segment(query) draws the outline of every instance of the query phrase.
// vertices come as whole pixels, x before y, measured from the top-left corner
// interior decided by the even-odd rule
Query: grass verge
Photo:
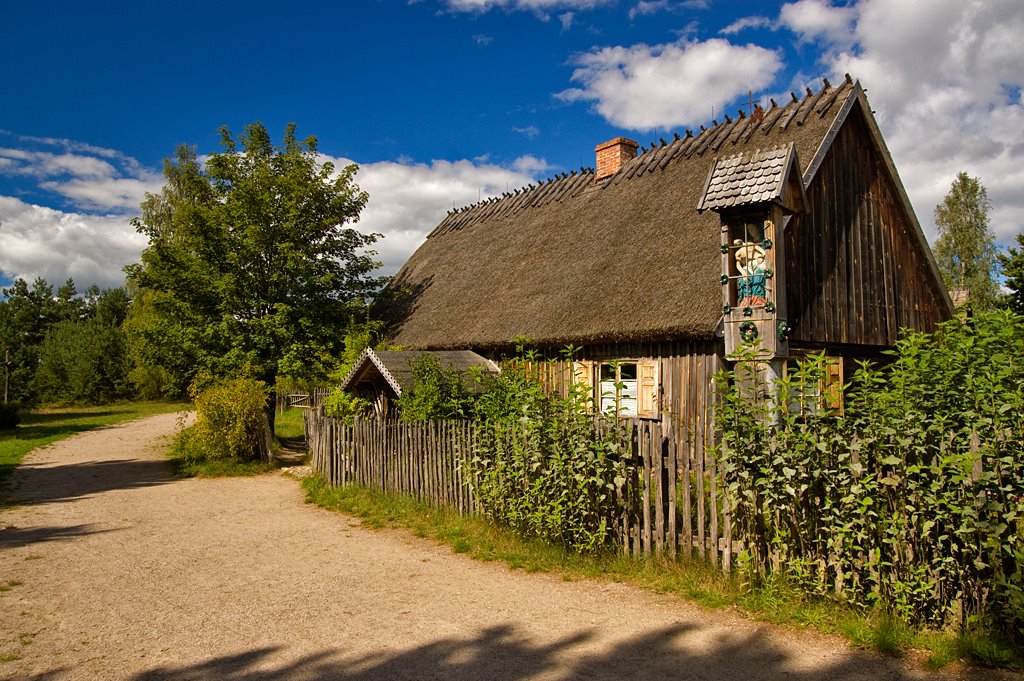
[[[927,667],[935,670],[960,659],[991,666],[1020,669],[1024,660],[1020,651],[1000,643],[980,630],[961,635],[951,632],[917,631],[880,611],[864,612],[834,601],[812,598],[778,580],[754,586],[744,583],[736,576],[725,576],[715,567],[698,560],[687,562],[656,558],[637,560],[614,553],[579,555],[542,541],[524,539],[481,518],[467,517],[404,496],[390,495],[356,486],[330,488],[323,476],[315,475],[303,479],[306,502],[361,518],[367,527],[389,527],[410,529],[416,536],[429,538],[451,546],[453,550],[483,561],[503,560],[511,569],[560,574],[565,581],[598,578],[627,583],[656,592],[675,594],[708,608],[738,610],[757,620],[844,636],[853,646],[898,656],[912,652]]]
[[[151,415],[181,411],[188,408],[187,404],[166,402],[132,402],[109,405],[32,410],[21,412],[21,422],[15,429],[0,431],[0,482],[6,479],[21,462],[26,454],[34,449],[63,439],[78,433]]]

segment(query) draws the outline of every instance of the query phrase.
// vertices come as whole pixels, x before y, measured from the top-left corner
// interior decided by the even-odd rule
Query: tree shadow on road
[[[72,539],[77,537],[114,531],[110,529],[94,529],[93,523],[68,526],[47,526],[17,527],[11,526],[0,528],[0,550],[19,548],[43,542],[58,541]]]
[[[70,501],[114,490],[131,489],[165,484],[175,481],[171,468],[165,460],[134,460],[96,461],[59,465],[43,465],[21,464],[6,482],[6,489],[0,490],[6,504],[31,504]]]
[[[714,679],[718,681],[752,681],[784,678],[796,681],[879,679],[898,681],[909,678],[898,661],[852,650],[838,662],[821,662],[810,670],[794,670],[795,650],[785,650],[762,631],[744,631],[717,638],[710,647],[699,645],[699,625],[679,624],[618,641],[600,655],[581,647],[594,637],[594,632],[582,631],[549,644],[535,644],[511,625],[490,628],[469,639],[442,639],[396,654],[343,659],[344,651],[324,651],[295,659],[282,647],[264,647],[187,666],[164,666],[136,674],[132,681],[215,679],[226,681],[275,681],[279,680],[368,681],[382,679],[443,679],[455,681],[549,679],[592,679],[598,681],[619,681],[625,679]],[[976,678],[990,678],[991,670],[979,673]]]

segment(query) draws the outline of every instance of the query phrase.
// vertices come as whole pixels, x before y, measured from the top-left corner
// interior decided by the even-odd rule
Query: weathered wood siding
[[[475,450],[476,427],[469,421],[431,421],[413,422],[377,419],[357,419],[352,426],[340,420],[327,417],[319,410],[307,410],[304,418],[305,432],[313,470],[324,475],[333,487],[352,483],[394,494],[404,494],[434,505],[452,508],[463,514],[477,514],[482,512],[469,478],[468,462]]]
[[[910,217],[906,214],[897,189],[871,139],[868,127],[858,107],[854,107],[807,190],[809,204],[807,213],[794,217],[786,228],[788,311],[792,343],[818,347],[840,344],[886,347],[897,341],[899,329],[906,327],[929,332],[948,315],[942,293],[936,286]]]
[[[678,537],[680,553],[705,553],[709,559],[719,550],[716,539],[722,536],[718,513],[714,511],[721,496],[715,461],[709,450],[714,444],[714,376],[724,365],[721,355],[724,346],[721,341],[593,344],[585,346],[574,358],[598,362],[618,360],[654,359],[659,365],[659,431],[671,440],[674,453],[671,464],[664,462],[665,474],[681,482],[678,495],[672,494],[671,509],[666,508],[665,516],[673,526],[666,528],[666,536]],[[571,366],[562,359],[537,366],[548,385],[560,389],[563,394],[573,380]],[[664,470],[659,462],[655,470]]]
[[[723,348],[721,341],[680,342],[654,343],[619,343],[585,345],[573,358],[598,362],[621,360],[653,359],[658,363],[660,415],[661,423],[673,426],[680,444],[694,460],[703,456],[714,432],[713,414],[714,376],[724,365],[721,355]],[[568,387],[574,380],[571,366],[552,351],[549,357],[554,360],[537,366],[545,383],[565,394]],[[491,359],[500,360],[502,355],[494,355]]]

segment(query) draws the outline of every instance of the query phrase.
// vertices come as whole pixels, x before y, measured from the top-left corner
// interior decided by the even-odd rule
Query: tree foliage
[[[77,403],[99,403],[128,396],[126,350],[121,328],[128,306],[127,293],[121,288],[102,290],[93,285],[83,294],[78,294],[74,281],[69,279],[55,292],[47,281],[39,277],[31,286],[23,279],[16,280],[11,287],[3,291],[5,299],[0,302],[0,360],[9,356],[9,400],[29,404],[40,402]]]
[[[1008,307],[1017,314],[1024,315],[1024,233],[1016,235],[1016,240],[1019,248],[1009,248],[1005,254],[1000,254],[999,259],[1006,286],[1010,291],[1007,300]]]
[[[0,303],[0,352],[4,352],[9,359],[9,400],[30,404],[37,402],[34,377],[38,362],[39,350],[48,327],[58,320],[54,303],[53,287],[41,278],[36,279],[31,286],[23,279],[18,279],[3,292],[6,299]]]
[[[101,404],[127,397],[131,394],[128,382],[128,357],[124,333],[121,328],[129,302],[123,289],[118,288],[92,295],[84,301],[77,319],[66,319],[50,327],[39,350],[39,362],[35,377],[35,386],[40,399],[46,402],[64,404]]]
[[[132,379],[149,393],[179,393],[200,370],[215,376],[248,376],[274,387],[278,375],[300,377],[323,374],[340,348],[348,319],[382,283],[368,274],[377,266],[367,248],[377,238],[345,226],[356,221],[368,198],[354,183],[355,165],[338,170],[318,158],[315,138],[297,141],[294,123],[286,128],[282,145],[274,146],[264,126],[255,122],[236,140],[226,128],[221,130],[223,150],[201,163],[193,148],[182,146],[164,168],[166,183],[160,194],[148,195],[133,226],[150,240],[139,264],[127,267],[131,289],[137,293],[127,325],[135,362]]]
[[[534,352],[520,349],[519,361],[506,364],[499,376],[486,376],[487,389],[475,402],[476,417],[483,422],[470,464],[474,490],[488,517],[526,537],[539,538],[584,553],[608,548],[620,510],[616,493],[625,482],[625,470],[623,433],[611,418],[600,428],[595,428],[591,394],[585,385],[573,385],[564,397],[548,389],[541,378],[548,364]],[[562,357],[570,361],[574,349],[566,348]]]
[[[935,218],[939,233],[934,252],[940,272],[948,289],[966,291],[972,309],[981,310],[992,309],[999,295],[999,289],[995,277],[997,261],[997,250],[994,236],[989,227],[989,212],[991,208],[986,189],[979,178],[973,178],[961,171],[952,184],[950,191],[935,209]]]

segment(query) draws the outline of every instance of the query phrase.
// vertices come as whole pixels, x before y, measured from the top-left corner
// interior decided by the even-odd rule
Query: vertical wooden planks
[[[723,533],[725,548],[722,557],[722,568],[724,572],[730,573],[732,565],[732,550],[733,546],[731,516],[731,500],[728,493],[728,489],[723,483]],[[723,443],[723,453],[727,445]]]
[[[636,428],[643,465],[642,490],[642,514],[643,530],[642,534],[643,554],[646,558],[650,556],[652,547],[651,500],[652,455],[649,438],[644,436],[643,427]]]
[[[666,482],[664,474],[665,468],[662,452],[660,428],[657,428],[655,422],[645,421],[647,440],[652,462],[652,481],[655,485],[655,526],[654,530],[655,536],[655,553],[659,556],[663,555],[666,543],[665,538],[665,530]]]
[[[677,536],[677,492],[678,488],[677,463],[678,449],[675,444],[674,434],[670,424],[666,424],[665,428],[662,433],[662,445],[666,450],[667,473],[666,480],[668,488],[668,526],[667,530],[669,555],[674,558],[678,555]]]
[[[627,464],[624,484],[616,491],[619,507],[615,517],[615,538],[624,554],[639,556],[667,555],[692,557],[696,549],[705,557],[731,564],[731,522],[714,458],[704,450],[714,441],[712,376],[721,364],[713,343],[679,342],[671,343],[606,347],[604,351],[656,358],[659,363],[661,412],[658,419],[635,419],[621,424],[625,431],[621,455]],[[345,484],[352,481],[393,493],[400,493],[465,514],[481,513],[470,465],[483,426],[466,422],[410,422],[358,420],[353,428],[329,419],[311,419],[309,426],[313,464],[326,471],[329,467],[331,484]],[[569,375],[567,364],[545,376],[553,388]]]

